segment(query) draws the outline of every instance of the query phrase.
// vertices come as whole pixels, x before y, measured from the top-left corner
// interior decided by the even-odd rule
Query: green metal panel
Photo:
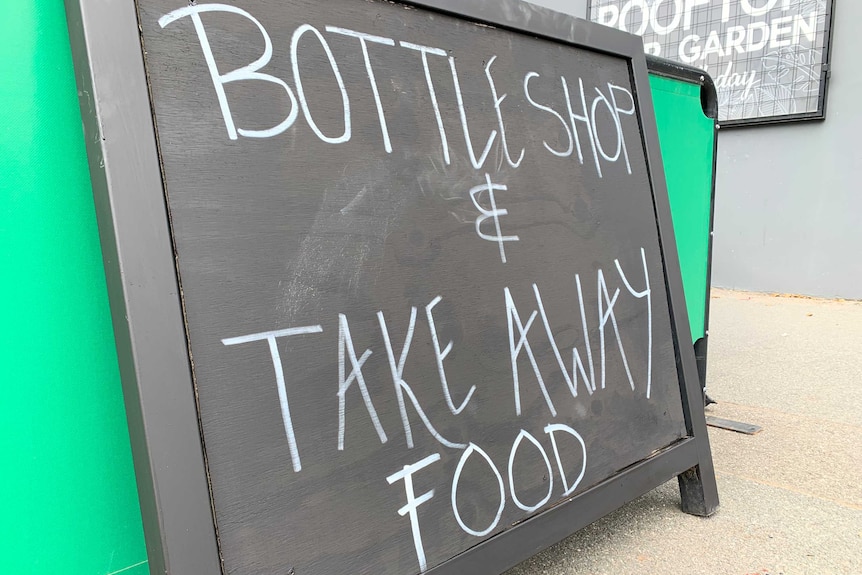
[[[0,341],[0,410],[0,495],[0,573],[12,575],[142,575],[148,572],[145,549],[88,169],[62,0],[16,0],[5,2],[0,28],[0,246],[3,253],[0,292],[3,308]]]
[[[708,293],[708,272],[714,148],[714,120],[704,115],[701,103],[701,85],[652,75],[650,80],[664,165],[686,301],[693,341],[705,336],[705,317]]]

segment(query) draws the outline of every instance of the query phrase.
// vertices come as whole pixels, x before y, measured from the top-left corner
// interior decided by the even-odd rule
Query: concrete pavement
[[[727,575],[862,575],[862,303],[781,296],[714,289],[711,301],[710,335],[707,384],[710,395],[720,403],[707,409],[708,415],[762,425],[763,431],[753,436],[709,428],[721,502],[719,513],[706,520],[681,513],[677,484],[673,480],[509,571],[506,575],[652,575],[656,574]]]

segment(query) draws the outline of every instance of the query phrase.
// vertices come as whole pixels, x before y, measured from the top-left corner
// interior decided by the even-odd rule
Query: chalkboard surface
[[[685,436],[656,222],[627,61],[386,2],[247,2],[235,5],[187,5],[155,0],[141,2],[141,19],[218,531],[227,573],[411,573],[428,568],[598,482]]]
[[[697,391],[691,350],[676,343],[686,315],[669,304],[681,290],[675,257],[662,252],[670,221],[656,162],[654,126],[633,77],[646,86],[642,50],[626,35],[510,1],[489,8],[475,0],[456,7],[524,23],[509,30],[415,5],[363,0],[211,3],[141,0],[136,5],[146,83],[139,84],[122,10],[83,0],[70,14],[70,29],[86,36],[82,103],[88,137],[97,198],[108,197],[106,259],[118,339],[152,565],[174,574],[199,572],[217,557],[228,574],[415,573],[437,568],[459,571],[449,559],[470,556],[516,532],[535,535],[469,572],[497,570],[679,473],[685,509],[708,515],[718,502],[704,495],[700,467],[710,460],[702,412],[695,418],[688,399]],[[176,264],[163,265],[166,248],[145,247],[168,221]],[[185,380],[172,325],[184,326],[191,381]],[[542,520],[583,501],[582,519]],[[147,149],[146,131],[154,126],[158,154]],[[162,182],[144,165],[157,158]],[[117,114],[125,95],[133,112]],[[543,37],[525,30],[554,29]],[[537,537],[540,523],[554,529]],[[559,41],[571,33],[577,44]]]

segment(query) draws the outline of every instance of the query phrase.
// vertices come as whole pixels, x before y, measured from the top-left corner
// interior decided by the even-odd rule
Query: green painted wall
[[[709,250],[709,234],[714,146],[714,121],[702,113],[699,84],[693,84],[651,75],[650,80],[673,220],[693,342],[705,334],[704,318],[707,301],[707,277]]]
[[[0,454],[0,575],[146,575],[146,555],[107,299],[107,295],[62,0],[13,0],[5,2],[0,28],[0,249],[3,255],[0,271],[0,300],[3,304],[0,337]]]
[[[146,575],[148,570],[100,250],[62,0],[17,0],[9,2],[0,25],[0,241],[3,256],[0,274],[0,301],[4,302],[0,354],[0,451],[4,458],[0,470],[0,575]],[[699,86],[655,77],[651,80],[692,329],[695,339],[703,335],[712,157],[712,122],[700,114]]]

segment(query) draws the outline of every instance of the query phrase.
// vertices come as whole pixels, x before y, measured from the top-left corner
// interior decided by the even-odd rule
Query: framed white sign
[[[719,120],[723,126],[760,124],[824,118],[827,83],[829,75],[829,51],[834,0],[590,0],[588,15],[592,21],[643,36],[646,53],[705,69],[715,81],[719,100]]]

